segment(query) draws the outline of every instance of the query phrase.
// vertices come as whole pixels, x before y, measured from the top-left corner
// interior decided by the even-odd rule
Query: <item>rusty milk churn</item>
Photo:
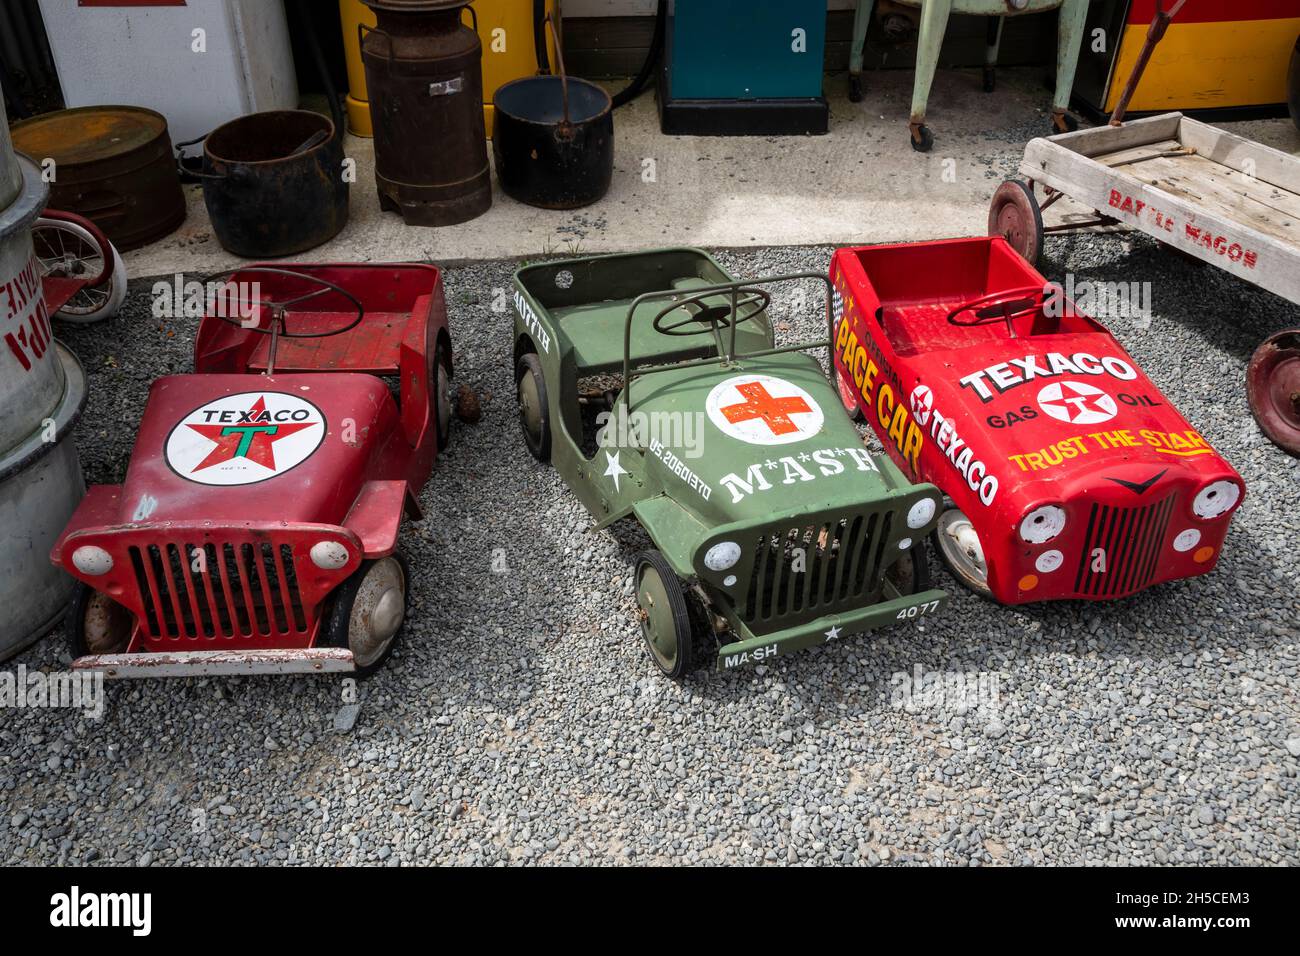
[[[0,136],[0,660],[6,659],[44,634],[61,618],[73,595],[77,582],[49,562],[49,551],[84,494],[84,483],[71,433],[85,403],[87,388],[85,374],[73,354],[54,341],[50,317],[46,308],[30,230],[48,200],[48,187],[34,162],[14,155],[7,134]],[[7,130],[7,120],[0,106],[0,130]]]
[[[469,0],[364,0],[376,13],[377,27],[359,26],[374,138],[377,189],[382,209],[399,212],[407,224],[438,226],[464,222],[482,214],[491,206],[491,187],[482,104],[482,48],[476,31],[462,24],[461,15]]]

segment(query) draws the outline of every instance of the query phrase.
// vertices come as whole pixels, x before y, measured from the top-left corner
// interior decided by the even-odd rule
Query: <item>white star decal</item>
[[[841,630],[840,626],[834,626],[825,632],[824,631],[825,639],[828,641],[834,640],[840,636]]]
[[[606,451],[607,462],[608,466],[604,473],[605,476],[613,478],[616,490],[616,492],[620,490],[619,485],[619,476],[630,473],[622,467],[619,461],[619,456],[621,452],[610,453]]]

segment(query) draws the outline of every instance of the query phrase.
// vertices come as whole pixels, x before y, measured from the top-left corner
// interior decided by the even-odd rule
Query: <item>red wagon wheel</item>
[[[1247,367],[1246,381],[1248,402],[1261,430],[1277,445],[1294,456],[1300,456],[1300,329],[1288,329],[1271,336],[1256,350]]]
[[[1032,265],[1036,265],[1042,249],[1044,232],[1041,210],[1031,188],[1018,180],[1006,180],[998,187],[991,200],[988,221],[988,235],[1004,237],[1014,250]]]

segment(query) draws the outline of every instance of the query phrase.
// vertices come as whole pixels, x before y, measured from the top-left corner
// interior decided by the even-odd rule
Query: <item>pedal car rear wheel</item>
[[[551,436],[549,424],[549,409],[547,388],[539,359],[535,353],[527,353],[521,357],[516,368],[516,375],[520,422],[523,430],[525,442],[532,456],[543,464],[549,464],[551,451]]]
[[[1031,265],[1037,264],[1042,248],[1044,232],[1041,210],[1031,188],[1018,180],[1006,180],[998,187],[991,200],[988,221],[988,236],[1003,236],[1015,251]]]
[[[126,651],[134,626],[134,619],[130,611],[107,596],[83,583],[77,589],[71,607],[70,649],[74,659],[90,655],[121,653]]]
[[[1269,439],[1293,456],[1300,456],[1300,329],[1291,329],[1277,333],[1261,344],[1252,357],[1247,367],[1247,397],[1252,412],[1261,429]]]
[[[405,619],[408,596],[407,562],[399,552],[386,557],[367,561],[336,590],[331,611],[325,625],[324,645],[349,649],[353,653],[357,677],[366,677],[378,669],[390,655]]]
[[[450,429],[451,405],[449,376],[444,345],[439,344],[435,351],[433,374],[433,386],[437,448],[439,452],[444,451],[448,445]]]
[[[955,577],[969,589],[984,596],[991,596],[984,551],[978,535],[968,517],[957,508],[951,507],[942,513],[934,533],[937,549],[944,563]]]
[[[641,628],[648,655],[662,673],[673,680],[681,680],[698,667],[697,646],[692,627],[692,620],[685,593],[677,576],[659,550],[647,550],[638,556],[635,570],[636,592]]]
[[[87,285],[74,294],[54,315],[55,319],[80,324],[90,324],[116,315],[125,299],[127,291],[126,269],[118,251],[106,239],[107,251],[90,231],[72,220],[41,217],[32,227],[33,246],[43,276],[52,275],[89,278],[102,273],[106,251],[111,259],[112,267],[106,280],[96,285]]]
[[[843,406],[853,421],[862,422],[864,418],[855,390],[855,386],[852,380],[846,376],[843,369],[836,367],[835,372],[837,390]]]

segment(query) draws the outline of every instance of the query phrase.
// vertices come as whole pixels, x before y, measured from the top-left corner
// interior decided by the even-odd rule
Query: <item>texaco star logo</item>
[[[242,393],[218,398],[191,412],[173,428],[166,442],[165,451],[167,463],[181,477],[203,484],[218,486],[252,484],[283,474],[313,454],[322,441],[326,430],[324,416],[315,405],[295,395],[269,391]]]
[[[799,386],[780,378],[759,374],[753,374],[734,377],[714,386],[706,401],[706,411],[715,425],[730,437],[753,444],[778,445],[801,441],[819,432],[824,422],[823,412],[811,395]]]
[[[1038,393],[1037,400],[1041,409],[1052,418],[1072,424],[1085,425],[1101,424],[1114,418],[1118,410],[1115,400],[1101,389],[1089,384],[1073,381],[1065,381],[1048,384]]]
[[[932,389],[924,385],[917,385],[911,394],[910,403],[914,418],[919,425],[923,427],[928,424],[934,402]]]

